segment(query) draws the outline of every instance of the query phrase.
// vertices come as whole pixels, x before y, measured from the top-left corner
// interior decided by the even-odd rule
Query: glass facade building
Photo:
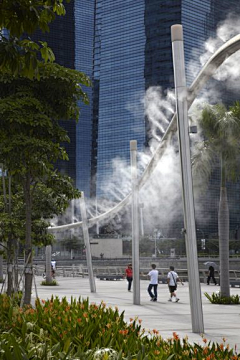
[[[233,10],[237,12],[240,6],[238,1],[195,0],[130,0],[126,1],[96,0],[94,60],[94,69],[93,76],[94,80],[93,101],[93,124],[95,143],[93,147],[92,170],[93,177],[92,194],[98,197],[106,197],[110,195],[104,189],[105,184],[111,177],[113,159],[118,158],[129,159],[129,141],[135,138],[138,142],[138,149],[143,150],[148,142],[147,125],[142,104],[140,100],[145,90],[152,86],[159,86],[164,90],[174,88],[171,40],[171,25],[179,23],[183,25],[187,84],[191,84],[194,78],[193,73],[188,67],[193,57],[197,58],[202,54],[204,42],[211,36],[215,36],[217,24],[222,20]],[[198,226],[208,227],[208,232],[217,232],[217,206],[219,199],[219,171],[216,171],[212,177],[208,194],[201,198],[202,205],[213,209],[209,216],[210,220],[206,225],[206,218],[202,217],[202,213],[197,213],[199,223]],[[236,202],[232,202],[235,185],[230,185],[229,194],[230,205],[233,209],[231,227],[239,221],[239,206]],[[200,65],[195,64],[195,72],[200,71]],[[225,102],[234,99],[226,94]]]
[[[144,54],[145,40],[144,13],[145,5],[144,0],[131,0],[126,3],[121,0],[112,1],[110,0],[97,0],[97,19],[96,27],[97,35],[94,62],[94,77],[98,82],[95,89],[98,99],[98,123],[96,185],[96,193],[97,197],[105,196],[103,189],[106,182],[111,178],[112,172],[112,162],[114,158],[129,159],[129,142],[134,139],[138,141],[139,149],[143,151],[143,146],[145,139],[144,108],[140,101],[145,89],[144,72],[144,64],[145,58]]]
[[[153,86],[160,86],[163,90],[174,89],[171,37],[171,25],[179,23],[183,25],[187,84],[191,84],[194,78],[189,66],[193,58],[199,58],[202,53],[204,42],[211,36],[215,36],[217,24],[232,11],[239,12],[240,4],[237,0],[115,0],[72,0],[66,7],[67,12],[65,17],[58,18],[51,26],[50,34],[41,36],[41,40],[46,40],[53,49],[58,63],[84,72],[92,78],[92,89],[83,89],[89,94],[90,106],[80,104],[81,114],[77,126],[74,122],[63,122],[72,141],[67,147],[70,161],[66,163],[58,163],[59,167],[73,178],[77,187],[85,192],[86,197],[110,198],[105,186],[110,180],[113,172],[112,161],[118,157],[129,163],[130,159],[129,141],[135,139],[138,143],[138,151],[146,150],[148,142],[148,124],[144,114],[143,98],[146,90]],[[198,228],[208,228],[208,232],[217,232],[217,209],[219,197],[219,170],[213,174],[207,195],[201,197],[202,207],[211,208],[210,221],[206,222],[206,218],[196,209]],[[239,191],[239,184],[230,184],[229,189],[229,198],[231,213],[231,226],[240,225],[240,206],[234,195]],[[223,101],[230,103],[234,98],[234,94],[228,93]],[[200,71],[200,66],[195,63],[195,72]],[[180,227],[182,219],[176,226]]]
[[[66,9],[66,15],[59,17],[50,25],[50,32],[44,34],[40,32],[34,33],[33,39],[47,41],[48,45],[52,48],[56,58],[56,62],[63,66],[81,71],[91,77],[92,73],[93,33],[94,35],[94,19],[95,3],[91,0],[83,0],[79,1],[73,1],[64,4]],[[65,145],[70,161],[58,161],[57,166],[61,172],[68,174],[73,180],[77,188],[85,192],[86,196],[90,196],[91,170],[92,124],[91,105],[86,105],[79,103],[81,111],[80,116],[76,125],[76,118],[71,121],[62,121],[61,124],[67,131],[70,138],[70,143],[63,144]],[[92,98],[92,88],[82,88],[88,95],[91,104]]]
[[[92,78],[93,60],[94,22],[95,4],[93,0],[82,0],[80,1],[74,1],[74,12],[75,34],[75,68],[78,70],[83,72]],[[88,94],[90,105],[85,105],[80,102],[80,107],[81,111],[79,120],[76,126],[76,185],[79,190],[84,191],[86,197],[90,197],[91,173],[92,136],[92,88],[84,88],[84,91]]]

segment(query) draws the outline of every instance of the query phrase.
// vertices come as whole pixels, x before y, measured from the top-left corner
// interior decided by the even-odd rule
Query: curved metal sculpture
[[[190,108],[197,95],[202,89],[206,83],[212,76],[218,67],[229,57],[240,49],[240,35],[237,35],[221,46],[210,58],[199,73],[188,90],[188,109]],[[175,112],[163,137],[154,154],[138,182],[139,189],[141,189],[153,172],[162,156],[163,155],[167,144],[177,129],[177,116]],[[107,218],[112,218],[125,206],[131,201],[131,191],[124,199],[111,209],[95,217],[90,218],[88,221],[89,228],[90,227]],[[74,223],[51,227],[48,228],[49,231],[61,231],[76,228],[82,225],[82,221]]]

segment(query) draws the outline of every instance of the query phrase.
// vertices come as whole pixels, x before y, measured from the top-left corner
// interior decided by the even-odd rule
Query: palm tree
[[[221,296],[230,296],[229,281],[229,211],[227,195],[226,181],[231,180],[233,181],[237,179],[239,172],[239,161],[240,149],[239,145],[240,133],[240,103],[236,102],[229,110],[222,104],[218,104],[213,106],[208,105],[203,108],[199,121],[199,125],[201,129],[204,140],[198,143],[195,149],[195,153],[193,157],[193,172],[198,175],[203,175],[209,179],[211,172],[217,163],[220,167],[221,174],[220,187],[220,195],[218,215],[219,254],[220,256],[220,274],[221,278],[220,287]]]

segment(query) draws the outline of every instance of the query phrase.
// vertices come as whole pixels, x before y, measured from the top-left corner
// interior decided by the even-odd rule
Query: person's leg
[[[158,286],[156,283],[154,286],[154,300],[157,301],[157,290]]]
[[[180,300],[177,296],[176,292],[177,288],[176,286],[174,293],[176,303],[177,302]]]
[[[214,274],[212,277],[213,281],[215,284],[216,286],[217,284],[217,282],[214,276]]]
[[[151,284],[149,284],[148,288],[148,292],[152,300],[154,297],[154,296],[152,292],[152,289],[153,285]]]
[[[209,285],[210,281],[210,276],[208,276],[207,281],[207,285]]]
[[[133,278],[129,278],[128,281],[129,282],[128,285],[128,291],[131,291],[132,279]]]

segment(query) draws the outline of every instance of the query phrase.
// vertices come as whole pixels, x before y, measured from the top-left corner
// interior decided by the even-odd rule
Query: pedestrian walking
[[[172,302],[172,298],[175,298],[175,302],[177,302],[180,300],[177,296],[176,294],[177,286],[177,282],[180,281],[183,285],[183,283],[176,272],[174,271],[174,267],[172,266],[170,266],[170,270],[168,273],[167,278],[168,288],[169,286],[170,297],[168,301]]]
[[[156,266],[157,265],[153,264],[151,265],[152,269],[148,274],[150,278],[150,282],[148,288],[148,292],[150,296],[150,301],[157,301],[157,297],[158,279],[158,270],[156,270]],[[153,293],[152,291],[153,288]]]
[[[211,284],[210,283],[211,278],[215,284],[216,286],[217,284],[217,282],[215,278],[215,270],[213,266],[211,266],[213,265],[209,266],[209,269],[207,281],[207,285]]]
[[[133,279],[133,277],[132,264],[130,264],[132,263],[128,264],[128,266],[125,270],[126,277],[128,282],[128,289],[129,293],[131,291],[131,287]]]
[[[57,261],[53,260],[52,259],[51,264],[52,277],[55,278],[56,266],[56,262]]]

